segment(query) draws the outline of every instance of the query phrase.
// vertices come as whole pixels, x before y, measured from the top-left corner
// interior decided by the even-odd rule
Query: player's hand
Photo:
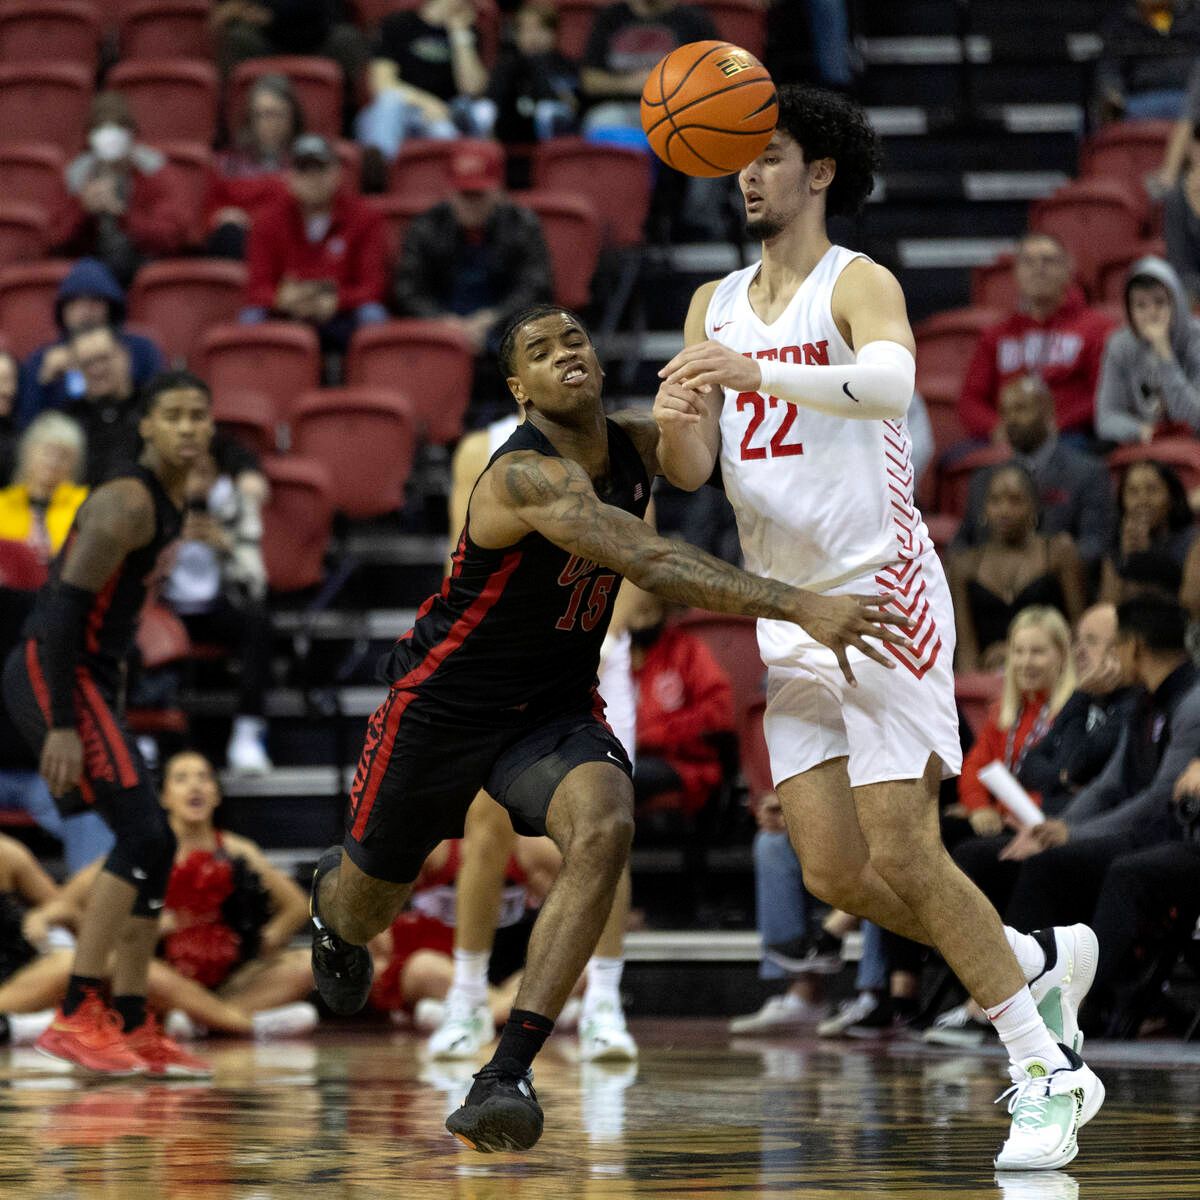
[[[77,732],[69,728],[59,728],[48,731],[43,744],[39,771],[54,796],[60,797],[66,794],[78,784],[82,774],[83,760],[82,742]]]
[[[685,348],[659,371],[659,377],[669,384],[682,384],[695,389],[720,385],[738,393],[759,391],[762,380],[761,370],[756,360],[747,357],[717,341],[709,340]]]
[[[867,657],[889,669],[894,668],[895,662],[885,657],[881,650],[865,640],[869,637],[884,642],[905,646],[910,645],[904,631],[910,630],[912,623],[909,618],[889,612],[885,606],[887,598],[879,595],[846,595],[830,596],[805,592],[802,609],[793,620],[817,641],[833,650],[846,681],[852,686],[857,685],[847,657],[847,650],[852,647]]]
[[[707,419],[709,412],[707,393],[683,385],[664,382],[659,387],[652,410],[660,429],[669,426],[682,427],[697,424]]]

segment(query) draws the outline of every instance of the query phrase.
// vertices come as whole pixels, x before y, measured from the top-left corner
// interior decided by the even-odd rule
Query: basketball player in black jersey
[[[324,852],[313,878],[314,972],[322,995],[337,1012],[357,1011],[372,983],[367,944],[400,910],[426,855],[443,838],[461,836],[465,813],[480,788],[505,807],[518,833],[551,836],[563,852],[563,867],[534,925],[522,987],[495,1054],[446,1126],[464,1142],[481,1151],[530,1148],[541,1134],[543,1120],[528,1070],[596,943],[609,912],[633,833],[631,767],[624,749],[605,724],[595,682],[601,647],[621,577],[677,602],[723,612],[792,620],[843,656],[850,645],[886,665],[883,655],[863,638],[905,641],[874,597],[823,597],[746,574],[687,544],[658,537],[642,520],[657,466],[658,430],[650,412],[624,412],[606,421],[601,398],[602,371],[582,322],[561,308],[542,305],[516,316],[501,343],[501,368],[526,419],[493,457],[475,485],[450,575],[385,662],[390,694],[371,719],[351,796],[344,844]]]
[[[22,641],[10,654],[3,674],[3,696],[14,722],[40,758],[40,770],[65,816],[93,805],[117,837],[79,928],[73,971],[61,1009],[35,1045],[44,1053],[98,1075],[211,1076],[211,1069],[165,1036],[146,1008],[146,975],[158,936],[159,918],[176,843],[146,768],[120,716],[124,671],[148,584],[162,551],[180,533],[186,476],[212,440],[213,426],[207,385],[187,372],[164,372],[148,382],[139,430],[145,445],[137,465],[96,489],[84,503],[37,599]],[[106,985],[111,985],[112,1009],[105,1000]]]

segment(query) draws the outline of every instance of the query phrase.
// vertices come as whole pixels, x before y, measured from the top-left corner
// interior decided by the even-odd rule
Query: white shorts
[[[896,662],[890,670],[852,649],[848,656],[858,686],[847,684],[833,651],[816,642],[796,625],[785,630],[781,622],[760,622],[760,644],[769,669],[764,730],[775,785],[833,758],[847,757],[851,786],[922,777],[930,754],[938,754],[946,777],[960,773],[962,760],[953,671],[955,630],[949,590],[939,560],[931,553],[913,562],[899,563],[832,589],[832,593],[885,593],[892,597],[888,607],[918,621],[909,636],[913,649],[885,645],[885,654]]]

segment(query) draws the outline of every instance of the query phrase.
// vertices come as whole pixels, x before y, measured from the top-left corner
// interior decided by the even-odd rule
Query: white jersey
[[[488,442],[488,453],[489,459],[504,444],[520,424],[522,419],[518,413],[493,422],[487,426]]]

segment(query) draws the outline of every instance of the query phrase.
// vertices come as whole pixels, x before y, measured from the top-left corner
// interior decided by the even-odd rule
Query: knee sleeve
[[[177,842],[164,811],[156,805],[156,811],[152,814],[141,811],[140,819],[114,823],[115,844],[106,861],[105,870],[129,883],[138,890],[131,915],[139,917],[157,917],[161,910],[176,849]]]

